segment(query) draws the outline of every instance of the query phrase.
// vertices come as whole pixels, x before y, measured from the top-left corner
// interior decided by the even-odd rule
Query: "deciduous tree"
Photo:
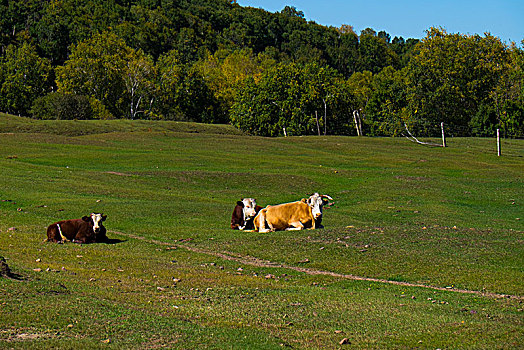
[[[411,117],[419,122],[420,133],[429,133],[442,122],[454,128],[459,134],[470,135],[469,123],[478,112],[481,105],[485,104],[492,105],[499,94],[494,92],[505,72],[508,60],[508,55],[505,46],[499,39],[487,34],[483,37],[477,35],[471,36],[459,34],[448,34],[442,29],[433,28],[428,31],[427,35],[417,47],[416,52],[410,61],[407,68],[409,111]]]
[[[140,50],[135,50],[127,46],[124,41],[111,32],[103,32],[73,46],[71,55],[64,65],[57,68],[57,81],[58,91],[64,93],[88,96],[102,102],[114,116],[135,118],[140,115],[147,116],[152,107],[152,101],[154,101],[154,68],[152,60]]]
[[[50,79],[51,67],[50,62],[46,59],[39,57],[34,45],[28,42],[24,42],[19,46],[11,45],[7,47],[5,57],[0,57],[0,110],[10,113],[23,115],[27,116],[32,105],[35,99],[51,91],[51,83]]]
[[[254,134],[269,136],[275,136],[284,135],[284,128],[287,135],[299,135],[316,134],[320,131],[331,133],[342,132],[343,128],[347,126],[351,109],[347,104],[351,99],[347,97],[348,90],[342,88],[343,84],[343,79],[335,70],[312,63],[304,64],[288,63],[290,64],[280,64],[264,73],[258,84],[254,79],[250,79],[243,90],[239,93],[231,112],[231,122],[241,129]]]

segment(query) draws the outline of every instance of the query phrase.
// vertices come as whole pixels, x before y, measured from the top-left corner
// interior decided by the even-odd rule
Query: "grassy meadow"
[[[425,147],[402,138],[312,137],[265,138],[244,135],[232,127],[172,122],[125,121],[37,121],[0,114],[0,256],[4,257],[16,278],[0,277],[0,348],[17,349],[122,349],[174,348],[179,349],[414,349],[516,349],[524,345],[524,209],[524,140],[503,140],[502,157],[497,157],[495,139],[449,138],[447,148]],[[234,231],[228,228],[235,202],[243,197],[255,197],[259,206],[297,200],[313,192],[328,194],[334,198],[334,205],[324,210],[323,229],[266,233]],[[110,244],[55,244],[45,242],[47,225],[59,220],[77,218],[92,212],[105,212]]]

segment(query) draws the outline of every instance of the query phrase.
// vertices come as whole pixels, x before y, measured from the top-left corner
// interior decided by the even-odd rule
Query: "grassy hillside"
[[[159,121],[137,120],[124,119],[116,120],[39,120],[14,116],[7,114],[0,113],[0,133],[38,133],[53,134],[67,136],[75,136],[116,132],[177,132],[196,133],[221,134],[242,135],[241,131],[229,125],[216,125],[199,123],[168,121]]]
[[[219,126],[211,132],[196,124],[117,121],[69,122],[41,122],[39,130],[34,121],[4,116],[0,122],[0,252],[19,279],[0,278],[0,348],[148,348],[269,349],[286,347],[303,348],[516,348],[523,343],[524,258],[522,213],[524,152],[523,140],[504,140],[502,157],[497,157],[493,139],[450,139],[446,149],[422,147],[403,139],[334,137],[264,138],[240,136],[227,126]],[[336,205],[324,211],[324,229],[263,234],[229,230],[229,222],[236,199],[254,196],[261,205],[297,200],[316,190],[333,196]],[[76,245],[44,243],[46,226],[60,219],[77,218],[94,211],[105,212],[111,244]],[[82,136],[85,125],[91,131]]]

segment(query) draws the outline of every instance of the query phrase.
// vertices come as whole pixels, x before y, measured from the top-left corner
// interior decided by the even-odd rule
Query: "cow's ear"
[[[304,197],[303,199],[302,197],[301,202],[308,203],[308,199],[307,201]]]
[[[102,221],[105,221],[107,217],[107,215],[103,215],[102,217]]]
[[[242,208],[244,205],[242,201],[241,201],[237,201],[237,205],[241,206]]]
[[[83,216],[82,219],[83,221],[88,222],[90,221],[90,217],[86,216]]]

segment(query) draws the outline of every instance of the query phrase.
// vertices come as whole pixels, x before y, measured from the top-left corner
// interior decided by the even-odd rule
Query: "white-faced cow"
[[[280,230],[293,230],[314,229],[319,227],[322,217],[322,210],[325,200],[333,198],[326,195],[321,195],[315,193],[307,199],[303,199],[299,201],[272,206],[268,206],[260,211],[254,220],[255,230],[262,232],[266,232]],[[267,223],[268,228],[265,227]]]
[[[236,205],[232,214],[231,225],[231,229],[245,230],[254,229],[253,223],[253,219],[256,215],[262,208],[256,204],[256,200],[252,198],[245,198],[240,201],[238,201]]]
[[[107,216],[99,213],[92,213],[88,216],[85,216],[80,219],[64,220],[51,224],[47,229],[47,233],[48,241],[62,243],[68,241],[81,244],[99,242],[107,242],[108,240],[106,233],[106,229],[101,222],[105,221]]]
[[[307,199],[307,203],[312,209],[312,213],[315,218],[315,228],[324,228],[321,224],[323,215],[323,206],[330,200],[334,200],[328,195],[321,195],[318,193],[314,193]]]

